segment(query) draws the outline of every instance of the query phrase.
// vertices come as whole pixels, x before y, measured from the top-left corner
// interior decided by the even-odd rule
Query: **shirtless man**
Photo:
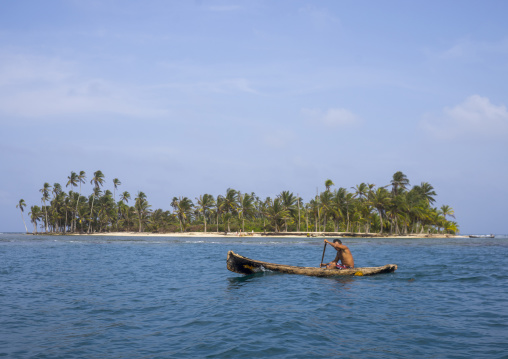
[[[325,266],[329,269],[347,269],[354,268],[354,262],[353,257],[348,247],[342,244],[342,242],[338,239],[333,239],[333,243],[324,238],[324,242],[331,245],[335,249],[337,250],[337,254],[334,260],[329,263],[324,263],[320,266]],[[339,259],[341,263],[339,265]]]

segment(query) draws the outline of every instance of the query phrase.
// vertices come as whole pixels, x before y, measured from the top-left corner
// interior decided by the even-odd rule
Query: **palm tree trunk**
[[[80,185],[80,190],[79,195],[77,201],[75,214],[74,223],[74,231],[76,231],[77,225],[77,217],[79,213],[78,210],[79,202],[81,191],[81,182]]]
[[[93,197],[91,209],[90,216],[90,220],[88,228],[88,232],[86,233],[90,233],[91,228],[92,224],[92,218],[93,208],[95,196],[94,194]]]
[[[300,202],[298,198],[298,231],[299,233],[301,229],[300,226],[300,222],[301,218],[300,213]],[[299,194],[297,194],[297,195],[299,199]]]
[[[381,235],[383,232],[383,228],[384,226],[383,225],[382,212],[379,208],[378,210],[380,221],[380,226],[381,226],[380,231]]]
[[[45,231],[47,234],[48,230],[48,224],[47,209],[45,203],[45,201],[43,201],[44,205],[45,213]]]
[[[21,210],[21,215],[25,228],[27,234],[28,232],[28,231],[25,221],[24,220],[23,213]]]

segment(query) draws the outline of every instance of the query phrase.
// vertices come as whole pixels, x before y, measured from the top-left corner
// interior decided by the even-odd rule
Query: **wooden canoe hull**
[[[350,269],[333,269],[309,267],[303,267],[277,264],[253,260],[235,253],[229,250],[227,258],[227,269],[233,272],[246,275],[266,271],[272,271],[284,273],[323,277],[338,276],[364,276],[394,272],[397,268],[397,264],[389,264],[379,267],[362,267]]]

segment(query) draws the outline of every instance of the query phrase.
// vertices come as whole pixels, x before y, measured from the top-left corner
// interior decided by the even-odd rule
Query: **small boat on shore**
[[[394,272],[397,268],[397,264],[388,264],[384,266],[376,267],[361,267],[350,269],[332,269],[312,267],[303,267],[277,264],[254,260],[229,251],[227,258],[227,269],[233,272],[246,275],[266,271],[271,271],[292,274],[298,274],[302,275],[323,277],[338,276],[366,276],[384,273]]]

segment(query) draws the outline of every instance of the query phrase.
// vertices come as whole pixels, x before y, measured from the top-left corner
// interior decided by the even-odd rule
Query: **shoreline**
[[[440,234],[419,234],[397,235],[387,235],[376,233],[358,233],[336,232],[290,232],[244,233],[230,232],[226,233],[222,232],[180,232],[164,233],[132,232],[107,232],[103,233],[94,233],[90,234],[70,233],[66,234],[56,233],[38,233],[38,235],[59,235],[82,236],[104,236],[127,237],[199,237],[197,238],[210,237],[214,238],[227,237],[258,238],[266,237],[287,238],[298,238],[302,237],[309,238],[331,238],[331,237],[352,239],[357,238],[375,238],[414,239],[419,238],[423,239],[430,238],[469,238],[469,236],[462,235]]]

